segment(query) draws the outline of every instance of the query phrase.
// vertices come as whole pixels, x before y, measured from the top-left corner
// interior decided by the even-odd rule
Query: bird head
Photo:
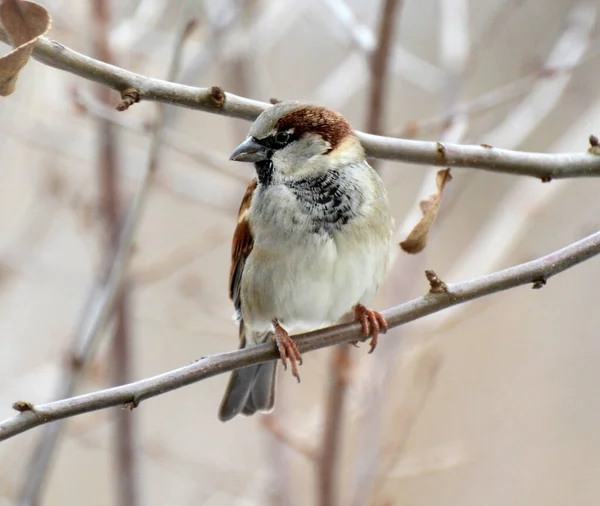
[[[263,111],[251,126],[248,136],[236,149],[229,159],[234,161],[255,162],[259,184],[271,184],[275,181],[299,179],[318,175],[332,169],[339,169],[346,165],[364,160],[364,150],[347,120],[337,112],[325,107],[295,102],[281,102]]]

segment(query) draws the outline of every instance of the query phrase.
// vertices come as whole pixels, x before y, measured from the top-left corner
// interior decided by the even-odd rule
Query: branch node
[[[544,275],[540,277],[533,280],[532,290],[533,289],[540,289],[544,287],[547,283],[547,279]]]
[[[493,149],[493,146],[490,145],[485,143],[480,144],[481,147],[488,149]]]
[[[436,149],[435,164],[438,165],[447,165],[446,158],[446,149],[444,145],[440,142],[436,140]]]
[[[596,155],[600,155],[600,145],[598,137],[592,134],[589,137],[590,148],[588,149],[588,153]]]
[[[131,411],[139,406],[139,405],[141,401],[140,397],[136,394],[133,394],[131,400],[128,402],[124,403],[123,407],[128,409]]]
[[[213,86],[209,88],[209,94],[212,99],[214,103],[218,108],[222,108],[224,106],[226,99],[225,93],[221,87],[217,86]]]
[[[140,101],[140,94],[138,89],[132,88],[127,88],[121,92],[121,96],[122,100],[116,105],[116,110],[120,111],[124,111],[128,109],[132,105]]]
[[[430,288],[429,293],[435,294],[444,293],[449,293],[448,287],[445,282],[440,279],[436,273],[432,270],[426,270],[425,275],[430,284]]]
[[[29,411],[35,412],[35,408],[33,404],[29,402],[25,401],[17,401],[12,404],[12,409],[13,409],[21,413]]]
[[[123,407],[132,411],[139,406],[139,402],[138,399],[134,396],[131,401],[124,403]]]
[[[551,182],[553,178],[552,177],[551,175],[544,175],[546,176],[542,176],[540,179],[542,183],[547,183]]]
[[[269,103],[273,105],[280,103],[281,101],[280,99],[274,98],[273,97],[269,99]]]

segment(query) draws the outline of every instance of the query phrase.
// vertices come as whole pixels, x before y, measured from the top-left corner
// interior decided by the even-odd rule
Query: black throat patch
[[[269,157],[267,160],[261,161],[255,163],[255,168],[257,176],[258,182],[262,185],[268,186],[268,185],[272,184],[273,179],[274,167],[272,162]]]
[[[323,174],[315,177],[296,180],[284,183],[291,189],[305,213],[311,221],[313,226],[312,233],[331,235],[335,231],[340,229],[356,216],[362,194],[358,191],[336,170],[331,170]]]

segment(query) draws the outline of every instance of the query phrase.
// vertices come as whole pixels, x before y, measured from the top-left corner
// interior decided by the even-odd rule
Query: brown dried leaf
[[[412,230],[406,239],[400,243],[401,248],[408,253],[415,254],[420,252],[426,247],[429,232],[437,217],[444,188],[447,183],[452,179],[449,168],[437,172],[436,179],[437,191],[428,197],[429,198],[420,202],[420,206],[423,214],[422,218]]]
[[[38,38],[44,35],[50,27],[51,23],[50,15],[44,7],[32,2],[21,0],[0,0],[0,23],[4,29],[11,44],[15,49],[6,55],[0,58],[0,96],[7,96],[14,91],[18,74],[28,61]]]

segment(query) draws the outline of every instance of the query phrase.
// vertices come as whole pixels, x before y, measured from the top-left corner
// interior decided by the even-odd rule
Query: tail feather
[[[265,363],[246,367],[232,372],[218,414],[220,421],[228,421],[240,413],[249,416],[258,411],[268,411],[273,408],[274,402],[275,385],[277,362],[273,361]],[[247,340],[242,336],[240,348],[244,348]]]
[[[242,411],[244,415],[249,415],[253,414],[257,411],[263,412],[271,410],[274,405],[275,383],[277,362],[273,361],[259,365],[252,385],[250,394]]]
[[[252,388],[259,366],[250,366],[232,372],[230,378],[224,397],[220,406],[218,416],[221,421],[227,421],[231,419],[241,412],[245,406],[250,396]]]

